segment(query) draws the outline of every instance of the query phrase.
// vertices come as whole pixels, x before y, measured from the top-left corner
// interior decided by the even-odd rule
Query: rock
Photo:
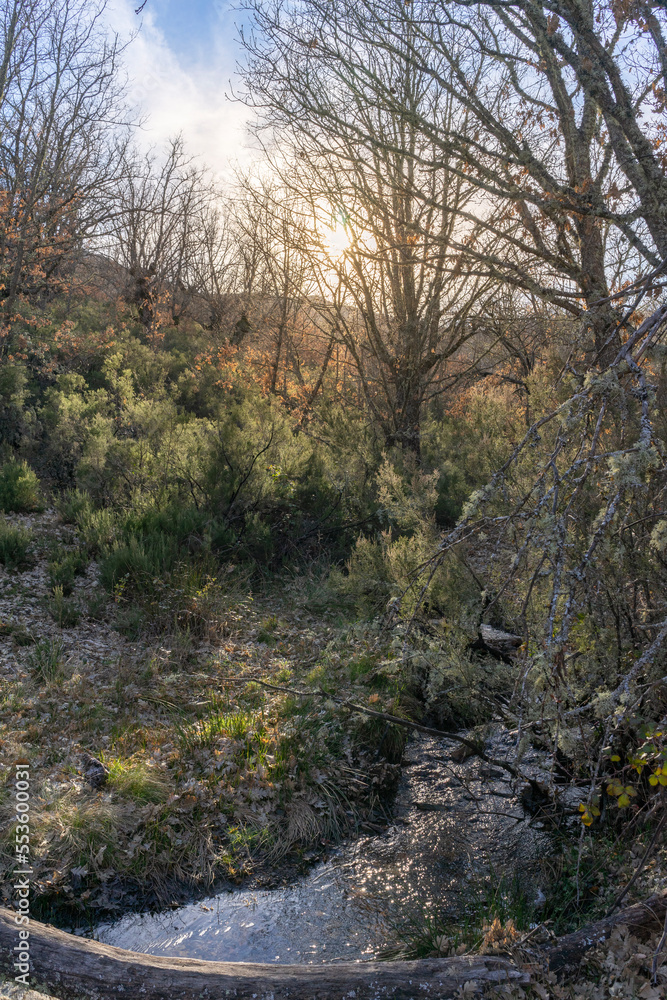
[[[108,768],[99,760],[86,752],[82,753],[83,769],[83,773],[89,785],[94,789],[98,789],[104,786],[108,777]]]
[[[542,782],[534,779],[529,779],[528,783],[523,786],[519,794],[519,798],[522,805],[529,814],[534,816],[541,812],[545,807],[551,804],[552,800],[552,795],[548,786]]]
[[[481,624],[479,630],[480,637],[482,645],[488,650],[504,657],[512,656],[516,651],[523,643],[523,639],[519,636],[495,628],[486,624]]]
[[[505,777],[505,772],[490,767],[482,766],[479,770],[480,777],[485,778],[499,779]]]
[[[544,906],[547,900],[546,895],[539,886],[533,902],[533,906],[536,911],[541,910]]]
[[[464,744],[461,744],[450,752],[450,759],[459,763],[463,762],[476,755],[476,750],[471,747]]]

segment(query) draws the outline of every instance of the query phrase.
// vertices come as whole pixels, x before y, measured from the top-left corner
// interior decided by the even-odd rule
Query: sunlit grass
[[[184,750],[192,750],[200,748],[213,748],[222,737],[240,741],[247,740],[250,734],[258,734],[264,731],[264,724],[260,716],[255,713],[239,709],[230,712],[218,711],[202,719],[188,725],[181,725],[177,726],[179,740]]]
[[[169,795],[169,786],[167,781],[144,761],[120,758],[116,758],[106,763],[109,771],[107,783],[109,787],[122,796],[143,803],[151,802],[156,803],[164,801]]]

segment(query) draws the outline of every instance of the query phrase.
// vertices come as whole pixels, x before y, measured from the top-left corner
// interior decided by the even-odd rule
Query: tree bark
[[[474,981],[481,985],[509,982],[528,983],[529,976],[506,959],[492,956],[464,956],[451,958],[390,962],[343,962],[326,965],[292,965],[212,962],[190,959],[149,956],[105,945],[75,936],[31,920],[29,928],[31,975],[67,996],[109,998],[123,995],[150,1000],[190,1000],[201,995],[211,1000],[234,997],[238,1000],[337,1000],[352,996],[359,1000],[400,1000],[453,997],[466,982]],[[13,948],[20,942],[13,912],[0,908],[0,963],[11,972]]]
[[[81,938],[33,920],[29,924],[31,976],[67,997],[115,998],[124,993],[150,1000],[191,1000],[195,996],[205,996],[210,1000],[234,997],[240,1000],[335,1000],[353,996],[358,1000],[410,1000],[453,997],[466,982],[475,982],[481,988],[500,983],[530,983],[530,973],[503,957],[480,955],[392,962],[343,962],[326,965],[294,965],[211,962],[192,959],[159,957],[140,954]],[[542,953],[549,971],[562,972],[577,966],[587,951],[607,941],[614,929],[624,924],[632,931],[662,926],[667,910],[667,890],[562,938]],[[20,942],[14,912],[0,907],[0,967],[13,975],[13,949]]]
[[[652,896],[643,902],[626,908],[611,916],[605,918],[580,930],[559,939],[557,943],[548,949],[547,953],[549,970],[560,972],[577,965],[587,950],[605,942],[610,936],[614,929],[622,925],[627,926],[632,932],[655,923],[657,929],[662,926],[667,910],[667,891]]]

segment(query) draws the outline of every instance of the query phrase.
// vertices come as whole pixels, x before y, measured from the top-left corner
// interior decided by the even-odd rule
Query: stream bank
[[[511,891],[522,895],[528,906],[539,903],[548,860],[554,850],[550,835],[523,810],[504,773],[472,758],[462,761],[453,760],[451,742],[421,735],[408,742],[389,827],[382,833],[348,842],[292,885],[279,889],[226,891],[166,912],[129,914],[116,921],[99,923],[92,934],[100,942],[153,955],[224,961],[283,963],[315,963],[372,959],[399,948],[406,923],[427,923],[435,915],[464,923],[480,904],[480,884],[486,884],[488,894]],[[486,741],[489,752],[498,759],[511,756],[512,736],[500,729]],[[534,750],[522,762],[525,770],[540,778],[539,756]]]

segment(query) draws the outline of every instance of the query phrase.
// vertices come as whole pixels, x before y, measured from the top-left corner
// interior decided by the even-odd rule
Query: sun
[[[330,227],[322,228],[321,233],[322,245],[332,259],[340,259],[350,247],[351,243],[351,233],[343,226],[339,224],[334,228]]]

